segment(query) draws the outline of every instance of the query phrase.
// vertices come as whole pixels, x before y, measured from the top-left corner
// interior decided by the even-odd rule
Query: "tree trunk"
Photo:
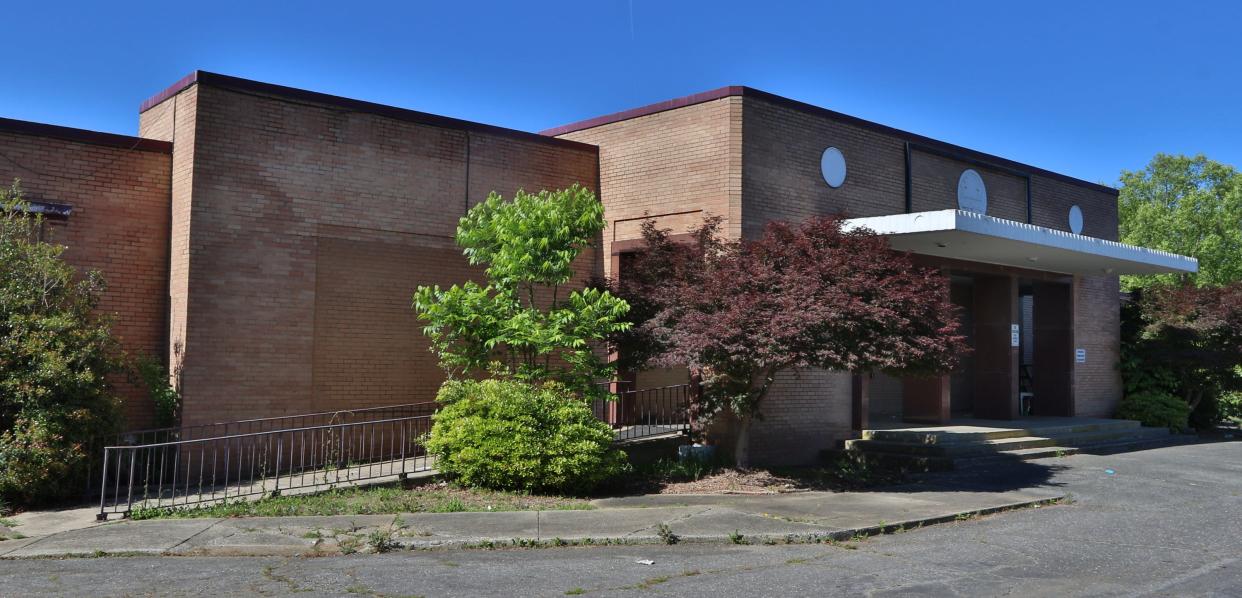
[[[739,416],[736,440],[734,448],[735,458],[735,466],[742,471],[750,468],[749,444],[749,438],[752,416]]]
[[[706,422],[703,416],[702,387],[702,374],[696,370],[690,373],[689,391],[687,413],[692,441],[706,444]]]

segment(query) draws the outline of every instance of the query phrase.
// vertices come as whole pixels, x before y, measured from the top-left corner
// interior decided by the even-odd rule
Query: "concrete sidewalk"
[[[314,555],[411,549],[582,544],[643,544],[667,542],[669,531],[682,542],[731,542],[739,538],[748,543],[844,540],[852,537],[943,522],[1010,509],[1044,505],[1064,497],[1058,491],[1040,488],[998,492],[974,492],[911,488],[907,491],[837,493],[811,492],[777,495],[655,495],[598,500],[594,510],[434,513],[344,516],[118,521],[26,539],[0,542],[0,558],[149,554],[166,555]]]

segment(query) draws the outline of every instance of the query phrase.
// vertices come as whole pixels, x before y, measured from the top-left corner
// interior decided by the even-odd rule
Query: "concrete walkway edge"
[[[947,492],[911,493],[814,493],[761,497],[681,497],[690,504],[605,508],[590,510],[437,513],[353,516],[174,519],[115,522],[33,538],[0,542],[0,559],[150,555],[243,556],[305,556],[413,550],[594,545],[689,543],[742,543],[753,544],[838,542],[868,536],[902,531],[1023,508],[1038,508],[1059,503],[1066,495],[1048,492],[1015,491],[995,493]]]

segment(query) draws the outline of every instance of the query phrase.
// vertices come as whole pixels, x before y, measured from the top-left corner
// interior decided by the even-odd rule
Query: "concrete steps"
[[[1186,442],[1190,437],[1172,435],[1165,428],[1143,428],[1138,422],[1127,420],[1077,420],[1067,417],[1064,423],[1042,420],[1036,425],[1009,428],[993,425],[953,425],[938,427],[865,430],[861,438],[845,441],[845,449],[867,459],[920,471],[956,469],[1068,455],[1084,452],[1103,454],[1150,448]]]

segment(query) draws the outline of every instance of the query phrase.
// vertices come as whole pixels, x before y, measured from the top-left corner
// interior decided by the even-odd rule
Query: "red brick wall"
[[[705,103],[568,133],[560,137],[599,146],[600,187],[609,226],[605,231],[604,255],[611,255],[612,242],[640,239],[640,225],[645,218],[656,218],[660,226],[680,233],[701,223],[706,215],[721,216],[725,233],[735,236],[741,231],[741,98],[723,98]],[[605,260],[605,268],[611,276],[611,260]]]
[[[126,353],[163,357],[165,348],[167,293],[170,155],[161,151],[145,151],[115,146],[51,136],[15,133],[0,127],[0,184],[8,185],[18,177],[28,200],[73,205],[73,212],[66,222],[49,221],[49,240],[66,246],[65,259],[80,270],[101,270],[109,285],[100,302],[99,311],[115,317],[114,331]],[[119,378],[114,381],[124,401],[124,411],[129,427],[145,427],[153,424],[153,408],[145,391]],[[74,130],[60,129],[72,138]]]
[[[431,125],[340,106],[200,83],[143,113],[144,128],[168,127],[170,104],[176,100],[177,169],[184,149],[187,167],[179,187],[174,183],[174,209],[188,212],[184,227],[174,226],[174,297],[180,272],[185,272],[181,337],[186,345],[182,376],[186,424],[344,407],[369,406],[430,399],[442,378],[409,305],[417,284],[461,282],[472,274],[451,239],[459,216],[493,190],[509,196],[520,186],[532,191],[580,183],[593,188],[597,177],[595,148],[526,137]],[[593,253],[582,260],[583,278],[597,272],[600,262]]]
[[[1118,367],[1120,360],[1120,318],[1119,281],[1116,276],[1101,276],[1095,277],[1079,276],[1075,281],[1074,347],[1086,349],[1086,363],[1074,363],[1073,379],[1076,415],[1091,417],[1112,417],[1123,394],[1123,385]]]

